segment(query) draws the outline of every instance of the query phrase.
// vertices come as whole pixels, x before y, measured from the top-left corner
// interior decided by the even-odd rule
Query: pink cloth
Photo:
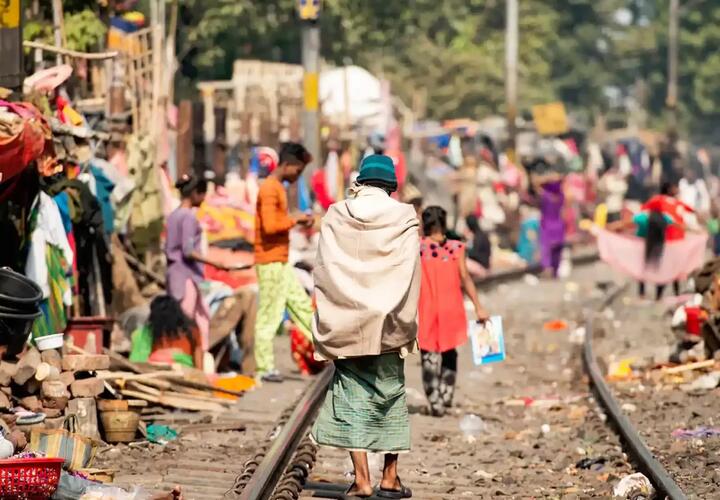
[[[53,91],[67,80],[71,75],[73,71],[72,66],[64,64],[38,71],[24,80],[24,87],[30,91],[35,90],[48,93]]]
[[[208,351],[209,345],[210,313],[207,306],[204,302],[200,291],[195,283],[192,279],[187,279],[185,287],[185,291],[181,305],[183,312],[196,323],[201,337],[203,351]]]
[[[704,234],[688,233],[683,240],[666,242],[663,254],[657,266],[649,268],[645,266],[645,251],[644,240],[640,237],[619,234],[599,229],[597,236],[598,247],[601,259],[616,271],[640,281],[656,284],[666,284],[679,279],[684,279],[693,271],[701,267],[704,261],[708,235]]]
[[[166,218],[172,213],[179,203],[177,201],[173,193],[172,184],[167,171],[165,168],[160,168],[160,185],[163,198],[163,210],[165,218]]]
[[[129,170],[127,162],[127,157],[125,152],[119,150],[110,158],[109,162],[124,176],[129,176]]]

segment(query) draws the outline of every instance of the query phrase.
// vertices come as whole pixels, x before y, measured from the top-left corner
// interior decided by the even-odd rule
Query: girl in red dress
[[[420,250],[422,267],[422,280],[419,304],[419,327],[418,340],[421,351],[423,383],[433,416],[442,416],[451,405],[454,392],[457,368],[457,347],[465,343],[467,339],[467,321],[463,297],[463,289],[472,301],[478,321],[486,321],[489,317],[480,304],[474,283],[467,269],[465,258],[465,245],[461,242],[447,239],[447,212],[440,207],[434,206],[423,210],[422,223],[424,236],[421,240]]]

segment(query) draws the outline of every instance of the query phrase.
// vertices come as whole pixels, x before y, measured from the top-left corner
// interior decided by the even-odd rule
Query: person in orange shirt
[[[292,266],[288,263],[290,230],[297,225],[308,227],[313,224],[314,219],[311,215],[289,213],[287,197],[283,182],[295,183],[312,157],[302,145],[295,143],[286,143],[281,147],[278,165],[260,186],[256,207],[254,252],[259,291],[259,300],[255,331],[255,355],[257,368],[256,377],[264,382],[282,382],[284,377],[275,369],[273,345],[273,340],[287,309],[292,320],[308,339],[312,340],[312,302],[296,276]]]

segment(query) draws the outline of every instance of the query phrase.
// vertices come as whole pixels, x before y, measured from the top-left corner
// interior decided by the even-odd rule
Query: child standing
[[[464,306],[463,289],[472,301],[478,321],[487,321],[489,317],[480,304],[475,286],[466,266],[465,245],[461,242],[447,239],[447,212],[440,207],[434,206],[423,210],[422,223],[424,236],[421,240],[420,251],[422,267],[422,280],[419,303],[419,327],[418,338],[421,354],[423,385],[430,404],[432,416],[443,416],[447,407],[452,406],[457,370],[457,347],[465,343],[467,339],[467,320]]]
[[[269,382],[282,382],[283,378],[275,368],[273,346],[273,340],[282,320],[286,307],[292,320],[310,341],[312,337],[311,328],[313,310],[311,301],[288,262],[290,229],[297,225],[310,226],[314,220],[312,216],[301,214],[291,216],[288,212],[288,200],[283,182],[293,183],[297,181],[306,166],[313,158],[302,145],[295,143],[286,143],[281,148],[278,165],[261,185],[259,190],[256,209],[254,253],[259,290],[259,299],[255,337],[255,354],[258,379]]]

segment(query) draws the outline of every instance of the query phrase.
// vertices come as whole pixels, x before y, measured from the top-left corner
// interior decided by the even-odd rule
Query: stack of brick
[[[12,408],[19,406],[32,412],[45,414],[46,418],[42,423],[17,426],[26,434],[38,427],[53,429],[61,428],[66,416],[70,414],[77,414],[80,408],[95,411],[95,399],[102,394],[105,388],[104,381],[96,376],[98,370],[107,370],[110,366],[110,358],[106,355],[81,355],[67,354],[63,356],[59,350],[46,350],[41,352],[33,347],[28,347],[17,362],[0,361],[0,412],[8,414]],[[8,423],[12,422],[13,428],[16,420],[12,414],[2,419]],[[98,434],[96,429],[92,434]]]

